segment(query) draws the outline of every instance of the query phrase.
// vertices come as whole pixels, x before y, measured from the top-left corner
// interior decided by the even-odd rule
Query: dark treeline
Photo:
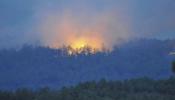
[[[175,74],[175,61],[173,61],[172,64],[172,70]]]
[[[57,90],[53,90],[48,88],[44,88],[37,90],[33,90],[22,88],[24,89],[18,89],[15,91],[1,91],[0,94],[0,100],[175,100],[175,85],[174,87],[175,82],[175,78],[171,77],[171,78],[164,80],[154,80],[147,78],[143,78],[127,80],[119,81],[107,81],[103,79],[99,81],[92,81],[88,82],[80,83],[78,85],[71,87],[65,87],[61,89]]]
[[[94,54],[87,52],[91,48],[86,48],[84,52],[79,54],[71,55],[67,55],[67,47],[62,48],[58,49],[54,49],[46,47],[41,47],[25,46],[18,50],[12,49],[4,50],[0,50],[0,89],[14,89],[22,87],[30,87],[35,88],[45,86],[49,86],[53,88],[58,87],[67,86],[77,84],[81,82],[93,80],[99,80],[103,78],[110,80],[119,80],[133,78],[144,77],[144,76],[158,79],[162,78],[166,78],[172,75],[171,64],[174,57],[168,54],[175,49],[174,44],[175,40],[167,40],[161,41],[163,40],[149,39],[141,39],[139,40],[129,41],[129,42],[119,46],[114,47],[114,49],[110,52],[97,52]]]

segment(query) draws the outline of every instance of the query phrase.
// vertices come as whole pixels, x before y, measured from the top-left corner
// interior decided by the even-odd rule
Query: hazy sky
[[[162,39],[175,38],[175,0],[0,0],[0,48],[19,47],[24,44],[39,44],[49,46],[55,44],[55,43],[59,45],[66,44],[68,39],[66,35],[71,35],[80,36],[84,34],[91,38],[96,36],[101,37],[101,40],[106,43],[107,46],[112,46],[116,43],[130,39],[138,37],[148,37],[152,38],[154,37]],[[90,32],[95,34],[86,34],[86,32]]]

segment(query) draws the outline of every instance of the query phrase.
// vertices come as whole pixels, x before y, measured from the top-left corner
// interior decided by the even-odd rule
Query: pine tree
[[[175,61],[173,61],[172,64],[172,70],[175,74]]]

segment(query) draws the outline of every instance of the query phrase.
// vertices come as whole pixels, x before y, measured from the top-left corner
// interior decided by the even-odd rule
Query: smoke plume
[[[175,37],[175,19],[174,21],[175,15],[174,11],[175,7],[175,1],[173,0],[124,0],[61,0],[14,0],[10,2],[6,0],[1,0],[0,3],[1,8],[0,9],[1,16],[0,17],[0,48],[16,48],[20,47],[25,44],[48,46],[54,48],[58,48],[64,45],[69,45],[73,44],[76,40],[82,40],[99,48],[103,46],[110,49],[115,45],[119,45],[129,40],[140,37],[168,39],[167,38]]]

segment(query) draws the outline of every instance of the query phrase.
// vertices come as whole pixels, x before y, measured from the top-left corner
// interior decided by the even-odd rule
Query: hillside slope
[[[175,46],[174,47],[175,40],[168,40],[164,41],[152,39],[142,39],[138,40],[131,41],[120,46],[116,46],[113,51],[108,53],[104,52],[98,52],[95,54],[80,54],[69,56],[64,54],[63,49],[53,49],[45,47],[39,47],[25,46],[19,50],[10,49],[12,50],[0,50],[0,88],[5,89],[12,89],[20,87],[31,87],[33,88],[45,86],[55,87],[59,87],[76,84],[80,82],[92,80],[98,80],[104,78],[109,80],[124,79],[142,77],[146,76],[147,77],[159,79],[160,78],[166,78],[172,75],[171,70],[171,62],[173,59],[173,57],[169,55],[169,52],[173,51]]]

